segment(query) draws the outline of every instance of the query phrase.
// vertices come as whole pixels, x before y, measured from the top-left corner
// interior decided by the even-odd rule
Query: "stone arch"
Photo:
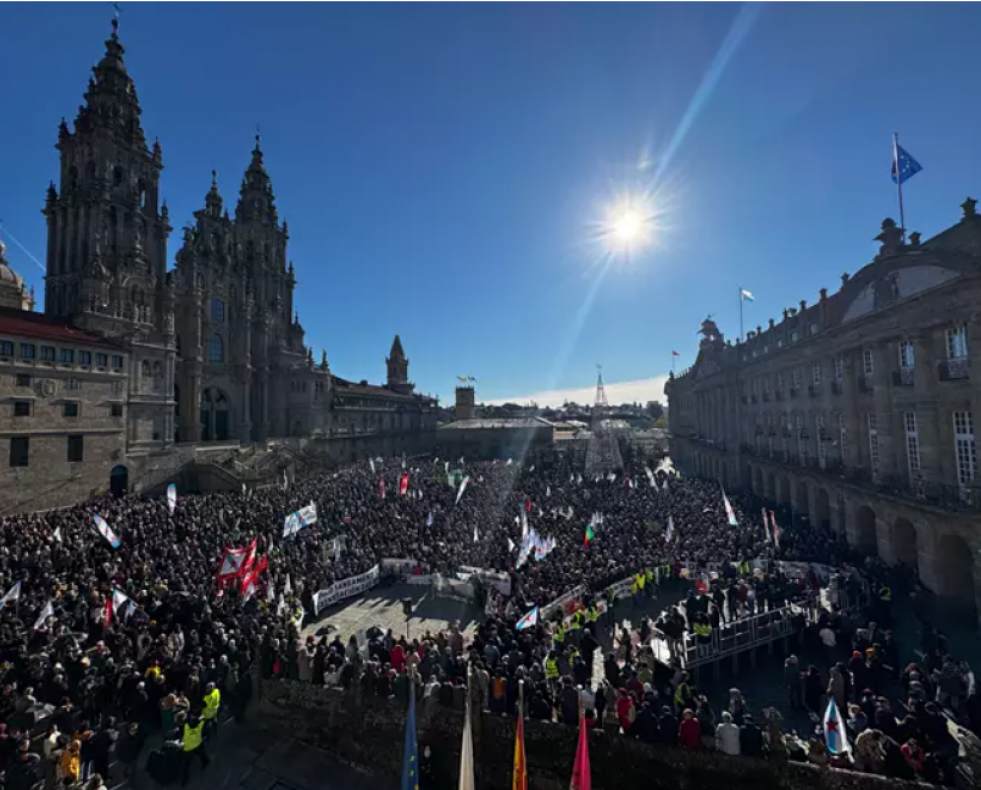
[[[913,568],[917,568],[918,562],[917,537],[915,527],[908,519],[900,517],[896,519],[892,527],[891,536],[892,559],[894,563],[901,563]]]
[[[831,515],[830,498],[826,489],[822,487],[817,489],[815,496],[815,505],[812,517],[814,523],[826,529],[830,529],[831,525]]]
[[[129,479],[129,471],[126,465],[121,464],[113,467],[110,473],[110,491],[113,496],[124,496],[128,491]]]
[[[965,539],[955,534],[947,534],[939,539],[936,561],[936,574],[939,584],[938,592],[942,595],[957,600],[972,609],[976,609],[976,583],[973,553],[969,544]]]
[[[877,545],[876,514],[869,505],[861,505],[856,509],[855,518],[854,543],[856,547],[877,553]]]

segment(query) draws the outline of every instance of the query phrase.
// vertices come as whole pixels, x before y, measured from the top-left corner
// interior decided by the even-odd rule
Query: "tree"
[[[657,401],[648,401],[646,405],[646,411],[648,415],[652,420],[656,421],[661,418],[664,412],[663,406]]]

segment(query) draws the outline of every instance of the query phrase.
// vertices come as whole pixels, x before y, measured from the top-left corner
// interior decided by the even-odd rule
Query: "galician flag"
[[[469,483],[470,479],[470,476],[465,476],[462,481],[460,485],[459,489],[457,493],[455,504],[458,504]]]
[[[120,545],[120,541],[106,522],[99,514],[94,517],[95,524],[100,534],[109,542],[113,549],[117,549]]]
[[[522,630],[536,626],[538,624],[539,614],[539,607],[536,606],[520,619],[516,625],[516,630]]]
[[[747,301],[751,302],[755,301],[755,297],[749,290],[745,289],[741,289],[740,295],[741,301]]]
[[[177,492],[175,484],[171,483],[168,487],[166,492],[168,508],[169,508],[170,515],[173,515],[177,504]]]
[[[823,720],[823,727],[828,751],[833,755],[851,754],[851,749],[843,723],[841,722],[835,701],[834,696],[831,696]]]
[[[34,625],[34,630],[39,630],[45,626],[48,619],[54,617],[52,601],[49,600],[42,610]]]
[[[0,600],[0,611],[10,602],[18,602],[21,594],[21,581],[17,581],[5,595]]]

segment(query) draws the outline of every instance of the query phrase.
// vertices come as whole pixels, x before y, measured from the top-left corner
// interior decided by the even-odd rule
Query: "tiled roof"
[[[76,344],[118,349],[119,345],[82,331],[64,322],[49,318],[43,314],[11,308],[0,308],[0,334],[21,336],[65,344]]]
[[[554,423],[539,417],[530,418],[478,418],[463,420],[457,420],[439,427],[440,430],[466,430],[509,429],[552,429],[556,427]]]
[[[373,397],[381,397],[394,400],[407,401],[411,402],[421,397],[411,394],[405,394],[396,392],[383,386],[350,382],[335,376],[333,380],[336,395],[361,395]]]

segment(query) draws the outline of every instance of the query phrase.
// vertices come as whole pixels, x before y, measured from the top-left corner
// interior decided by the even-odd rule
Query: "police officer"
[[[187,785],[190,770],[191,760],[196,757],[201,761],[202,768],[206,768],[209,763],[209,759],[205,751],[203,735],[204,722],[194,714],[184,725],[182,737],[183,763],[182,784]]]

